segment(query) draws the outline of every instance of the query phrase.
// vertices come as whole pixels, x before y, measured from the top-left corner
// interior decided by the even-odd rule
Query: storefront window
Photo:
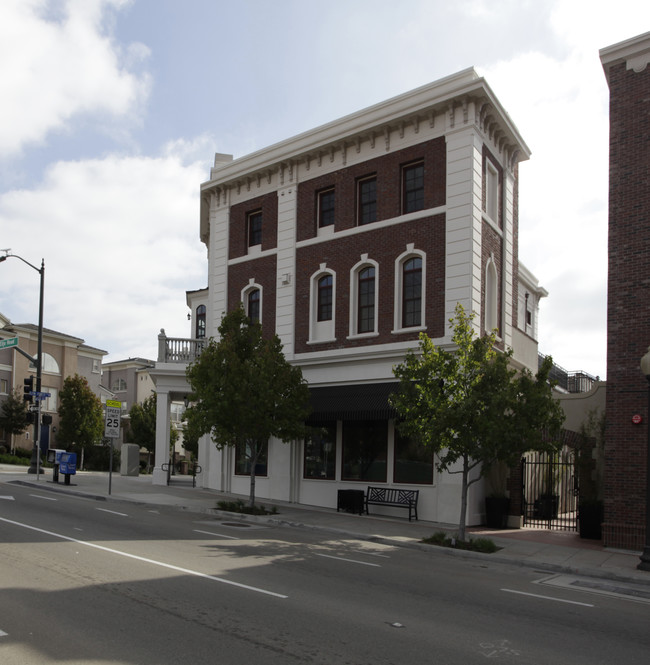
[[[310,479],[316,479],[333,480],[335,476],[336,444],[336,422],[329,422],[320,424],[314,427],[310,436],[305,440],[304,449],[304,477]]]
[[[355,480],[373,482],[387,482],[387,421],[381,420],[369,421],[343,421],[343,457],[342,480]]]

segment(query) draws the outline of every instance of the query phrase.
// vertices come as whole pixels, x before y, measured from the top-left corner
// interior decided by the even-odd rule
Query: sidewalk
[[[600,542],[580,539],[577,533],[529,529],[492,530],[482,527],[468,528],[469,536],[491,538],[501,549],[495,554],[483,554],[436,547],[439,552],[451,555],[531,567],[550,572],[585,576],[650,586],[650,572],[636,570],[640,553],[604,548]],[[174,475],[169,486],[153,486],[151,476],[126,477],[114,472],[110,478],[111,491],[109,496],[109,474],[104,472],[80,472],[71,478],[71,485],[65,486],[62,476],[58,484],[52,482],[52,471],[48,470],[38,479],[25,468],[0,464],[0,495],[10,494],[12,483],[27,484],[43,491],[65,492],[97,500],[134,502],[140,504],[170,507],[206,514],[226,515],[233,520],[233,513],[223,513],[216,508],[217,501],[243,498],[192,486],[192,477]],[[294,527],[307,528],[401,546],[427,549],[435,546],[423,545],[420,540],[438,531],[454,532],[454,525],[395,518],[374,514],[359,516],[330,509],[260,499],[259,503],[268,507],[277,506],[278,514],[261,517],[237,515],[240,521],[261,521]]]

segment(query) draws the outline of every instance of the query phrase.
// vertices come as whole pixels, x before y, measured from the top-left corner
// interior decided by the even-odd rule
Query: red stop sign
[[[640,414],[636,414],[632,416],[632,422],[635,424],[640,424],[642,421],[642,417]]]

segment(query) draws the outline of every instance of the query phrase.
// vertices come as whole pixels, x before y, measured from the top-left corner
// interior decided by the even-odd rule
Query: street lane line
[[[14,499],[14,497],[12,496],[0,496],[0,499],[11,500],[13,501]]]
[[[5,631],[0,630],[0,637],[8,636],[8,633],[4,632]]]
[[[52,497],[48,497],[40,495],[30,494],[31,497],[40,499],[44,500],[53,501],[57,501],[58,499]]]
[[[233,536],[205,531],[199,530],[194,530],[194,532],[209,535],[215,536],[228,539],[238,540],[239,538]]]
[[[178,572],[199,577],[232,586],[283,599],[289,598],[286,595],[239,583],[233,581],[184,568],[147,558],[103,546],[45,530],[37,527],[0,517],[0,521],[37,532],[63,540],[121,556],[157,566]]]
[[[128,514],[127,514],[120,512],[110,510],[106,509],[98,508],[96,510],[120,516],[123,516],[128,517]]]
[[[372,563],[356,560],[340,557],[329,555],[318,553],[316,553],[316,556],[333,559],[341,561],[349,562],[373,567],[381,567],[381,564]]]
[[[549,600],[559,602],[576,605],[587,607],[596,607],[593,604],[585,603],[563,599],[559,598],[536,594],[519,591],[515,590],[505,589],[500,590],[504,592],[527,596],[536,598]]]

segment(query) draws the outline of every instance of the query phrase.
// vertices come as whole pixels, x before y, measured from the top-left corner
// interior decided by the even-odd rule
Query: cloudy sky
[[[199,184],[207,179],[214,152],[245,154],[473,65],[486,78],[532,149],[532,158],[520,167],[520,258],[550,293],[541,308],[540,350],[565,368],[606,375],[606,291],[608,92],[598,50],[650,30],[650,3],[644,0],[453,0],[143,0],[2,0],[0,7],[0,244],[37,266],[45,259],[45,325],[109,351],[108,361],[134,356],[155,358],[160,327],[170,336],[190,336],[184,292],[207,284],[206,250],[199,238]],[[38,274],[16,259],[0,264],[0,311],[14,323],[38,322]]]

